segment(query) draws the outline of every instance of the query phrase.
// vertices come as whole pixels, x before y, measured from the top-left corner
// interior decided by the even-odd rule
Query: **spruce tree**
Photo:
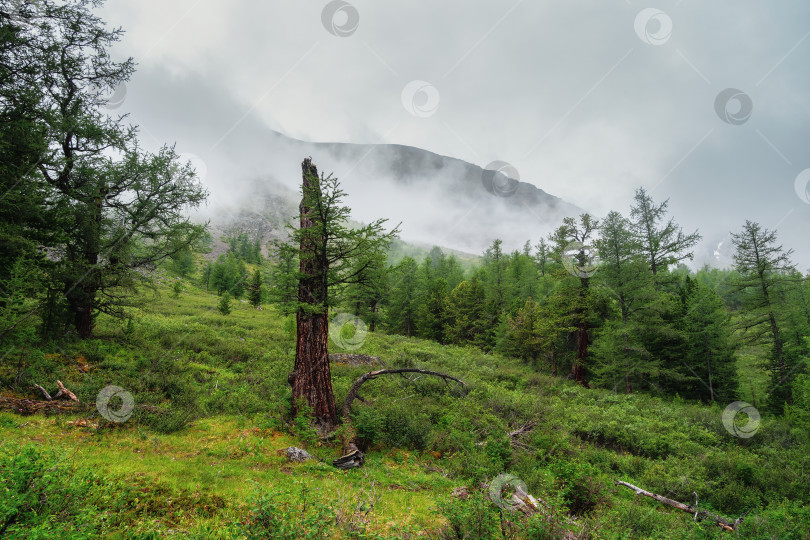
[[[217,308],[219,312],[223,315],[229,315],[231,312],[231,296],[227,291],[220,297]]]
[[[257,309],[261,306],[262,300],[262,288],[263,282],[260,270],[261,269],[257,268],[253,272],[251,281],[248,287],[248,300],[251,305],[252,306]]]

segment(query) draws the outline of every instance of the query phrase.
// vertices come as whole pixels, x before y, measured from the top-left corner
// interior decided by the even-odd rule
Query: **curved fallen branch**
[[[372,371],[364,374],[353,383],[344,401],[342,409],[342,415],[344,427],[343,446],[344,456],[334,462],[338,466],[350,463],[357,467],[361,466],[363,462],[363,455],[352,441],[354,437],[354,432],[350,417],[351,409],[354,400],[359,398],[358,394],[361,386],[369,380],[385,375],[408,373],[415,373],[439,377],[445,381],[454,381],[466,389],[467,385],[462,380],[444,373],[428,370],[413,368],[397,368]]]
[[[734,531],[743,518],[742,516],[733,521],[727,519],[716,515],[706,510],[701,510],[696,506],[688,505],[648,491],[623,481],[615,481],[615,485],[619,485],[627,487],[636,492],[636,494],[645,496],[680,510],[694,515],[696,520],[709,519],[725,530]]]

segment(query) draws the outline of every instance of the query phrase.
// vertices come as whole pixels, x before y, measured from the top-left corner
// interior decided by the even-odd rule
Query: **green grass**
[[[0,415],[0,489],[26,500],[4,514],[0,503],[0,521],[17,512],[6,533],[20,537],[45,537],[57,530],[84,530],[76,537],[148,534],[232,538],[295,535],[303,528],[326,537],[477,537],[554,538],[568,530],[594,538],[722,538],[730,534],[612,484],[620,479],[687,503],[698,493],[701,505],[731,518],[748,512],[735,538],[807,538],[810,527],[810,421],[801,410],[783,419],[764,416],[759,431],[750,439],[733,438],[721,424],[724,403],[711,406],[638,394],[624,395],[578,387],[568,381],[539,374],[518,360],[399,336],[371,333],[357,352],[378,356],[386,366],[414,366],[446,372],[466,380],[469,392],[430,378],[388,377],[366,382],[361,393],[368,403],[356,403],[352,418],[367,450],[367,464],[360,470],[338,471],[329,464],[339,453],[339,444],[319,440],[306,424],[289,419],[289,389],[286,380],[294,359],[293,325],[270,306],[258,311],[237,300],[227,317],[217,312],[217,297],[188,285],[178,299],[171,296],[173,280],[165,277],[155,292],[142,293],[129,325],[104,316],[98,318],[94,340],[60,345],[23,347],[8,354],[0,370],[5,393],[35,397],[30,388],[34,382],[50,388],[59,378],[86,403],[93,403],[99,390],[112,383],[131,391],[139,407],[127,423],[110,424],[93,411],[72,417]],[[529,520],[499,510],[479,487],[506,471],[524,480],[530,492],[548,503],[548,514]],[[332,379],[338,404],[366,368],[335,364]],[[52,469],[83,480],[86,491],[72,497],[46,481]],[[306,447],[319,461],[291,465],[277,451],[288,446]],[[511,447],[506,434],[530,422],[536,423],[519,448]],[[465,485],[471,495],[466,500],[452,496],[453,490]],[[44,504],[24,498],[32,492],[49,494]],[[28,478],[27,484],[13,484],[17,476]]]

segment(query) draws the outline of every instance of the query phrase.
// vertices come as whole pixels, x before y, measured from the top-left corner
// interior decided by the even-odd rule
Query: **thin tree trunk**
[[[75,328],[80,338],[85,339],[92,335],[92,324],[95,299],[99,286],[99,278],[96,266],[99,262],[100,240],[101,242],[102,195],[87,203],[86,213],[78,218],[78,229],[83,236],[80,246],[74,260],[80,261],[78,267],[79,273],[74,281],[67,288],[66,293]],[[76,272],[75,266],[72,270]]]
[[[575,358],[572,367],[572,375],[575,381],[588,389],[589,385],[586,379],[586,366],[589,338],[587,320],[587,309],[586,305],[587,299],[586,295],[588,288],[588,278],[581,278],[582,287],[580,293],[583,305],[579,314],[580,319],[577,325],[577,349]]]

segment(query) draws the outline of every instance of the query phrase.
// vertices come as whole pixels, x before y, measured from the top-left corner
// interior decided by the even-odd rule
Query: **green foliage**
[[[251,281],[248,287],[248,302],[255,308],[261,307],[262,299],[262,287],[263,283],[260,270],[257,267],[253,272]]]
[[[241,298],[244,293],[248,274],[245,263],[240,259],[236,258],[233,254],[229,254],[220,256],[215,263],[210,266],[210,272],[208,276],[207,285],[219,294],[228,293],[237,299]]]
[[[97,2],[74,1],[48,4],[32,24],[6,25],[9,10],[4,10],[2,97],[17,105],[7,112],[4,104],[2,141],[21,135],[21,128],[31,131],[15,144],[1,143],[0,152],[10,162],[1,169],[5,203],[0,203],[0,234],[4,247],[0,262],[4,276],[13,260],[29,253],[34,245],[65,255],[47,260],[40,254],[35,261],[49,271],[46,335],[69,322],[82,339],[92,335],[94,315],[100,312],[123,318],[130,293],[148,278],[144,270],[181,253],[196,242],[205,228],[190,221],[186,210],[199,206],[207,196],[190,165],[180,163],[174,148],[164,146],[154,153],[145,151],[139,146],[136,129],[128,124],[125,116],[108,116],[98,107],[109,99],[109,93],[128,81],[134,70],[134,61],[113,62],[108,50],[121,38],[121,29],[109,30],[93,12]],[[21,217],[6,220],[7,204],[20,202]],[[19,202],[23,189],[29,198]],[[58,290],[64,298],[53,298]]]
[[[248,539],[260,539],[271,538],[284,540],[331,538],[332,523],[335,519],[335,512],[331,505],[314,502],[306,486],[302,486],[298,496],[293,500],[288,494],[270,493],[265,492],[259,495],[253,503],[249,518],[242,523],[242,532]]]
[[[481,490],[475,490],[465,499],[452,499],[440,501],[438,505],[439,510],[449,522],[442,538],[457,540],[495,538],[500,537],[500,521],[497,509],[488,498],[488,494]]]
[[[789,292],[800,288],[803,280],[796,272],[790,260],[791,250],[785,251],[782,246],[777,244],[776,232],[763,228],[757,223],[746,221],[742,231],[732,235],[732,241],[736,249],[735,262],[740,277],[734,286],[741,294],[741,315],[738,325],[743,336],[749,344],[764,346],[768,350],[767,361],[764,366],[770,371],[769,405],[773,410],[782,411],[784,406],[792,402],[792,383],[797,374],[802,372],[806,359],[810,353],[804,334],[809,331],[801,316],[793,319],[794,309],[781,309]]]
[[[492,329],[491,322],[487,320],[485,302],[485,289],[478,278],[474,277],[469,281],[464,281],[451,291],[446,302],[445,324],[444,333],[448,342],[455,344],[472,344],[487,349],[492,337]]]
[[[184,287],[182,282],[180,281],[175,281],[172,287],[172,294],[173,298],[179,298],[183,291],[184,291]],[[127,319],[130,320],[132,319]]]
[[[220,298],[217,307],[218,311],[223,315],[229,315],[231,312],[231,304],[230,306],[231,298],[229,292],[225,292]]]
[[[257,238],[252,241],[247,233],[240,233],[229,236],[223,239],[228,243],[229,248],[227,253],[247,263],[261,265],[263,261],[261,253],[261,239]]]
[[[406,256],[392,271],[391,279],[394,284],[388,303],[386,327],[394,332],[409,336],[413,335],[415,331],[416,318],[418,306],[418,266],[415,260]]]

